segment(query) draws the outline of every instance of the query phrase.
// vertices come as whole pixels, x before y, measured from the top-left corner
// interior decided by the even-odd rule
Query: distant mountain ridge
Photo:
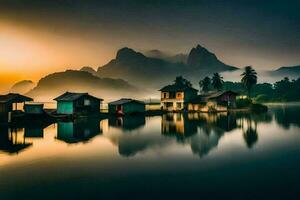
[[[26,94],[30,96],[39,99],[44,99],[51,100],[55,97],[67,91],[74,92],[87,92],[98,97],[108,99],[114,99],[119,98],[125,96],[136,96],[140,95],[138,88],[131,85],[127,82],[123,80],[119,79],[106,78],[102,78],[95,76],[88,72],[83,71],[71,70],[67,70],[63,72],[58,72],[50,74],[43,78],[39,80],[38,85]]]
[[[215,54],[213,53],[212,53],[205,48],[200,45],[198,45],[190,51],[187,61],[187,65],[191,67],[192,68],[202,69],[202,70],[219,72],[222,71],[230,71],[238,69],[237,67],[232,66],[225,64],[219,60]]]
[[[10,88],[9,92],[13,93],[17,93],[24,94],[28,92],[35,87],[35,83],[33,81],[29,80],[23,80],[21,81],[20,81],[16,83]]]
[[[179,54],[172,55],[168,53],[155,49],[147,51],[146,52],[145,50],[144,55],[150,58],[155,58],[162,59],[169,62],[176,63],[187,63],[188,54],[179,53]]]
[[[287,77],[291,79],[296,79],[300,77],[300,65],[296,65],[298,66],[287,66],[281,67],[275,70],[267,71],[268,75],[272,76],[275,79],[281,79],[285,77]]]
[[[218,72],[230,71],[238,69],[237,67],[229,66],[218,60],[216,56],[203,47],[199,45],[197,47],[192,49],[187,59],[187,64],[180,62],[170,62],[161,58],[154,58],[148,57],[141,53],[127,47],[120,49],[117,53],[116,58],[112,60],[104,66],[98,68],[97,75],[103,77],[120,78],[128,81],[131,83],[139,85],[143,84],[155,88],[160,86],[173,80],[175,76],[182,75],[191,80],[198,82],[200,78],[213,73]],[[157,50],[153,52],[159,57],[160,52]]]

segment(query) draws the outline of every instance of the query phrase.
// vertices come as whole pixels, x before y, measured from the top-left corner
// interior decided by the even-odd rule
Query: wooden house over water
[[[123,98],[121,99],[116,101],[110,102],[108,105],[110,115],[111,114],[118,114],[122,115],[138,113],[144,113],[145,111],[145,103],[141,101],[136,100],[127,98]]]
[[[166,86],[160,89],[161,93],[161,105],[163,110],[166,111],[180,111],[186,109],[187,105],[188,102],[193,99],[197,96],[198,90],[190,86],[183,84],[174,83],[174,84]]]
[[[54,99],[57,103],[57,114],[69,114],[67,115],[76,114],[82,114],[99,113],[100,111],[100,105],[103,100],[99,98],[92,96],[87,93],[75,93],[67,92]]]
[[[25,102],[33,101],[33,99],[29,97],[15,93],[10,93],[5,95],[0,95],[0,123],[3,122],[5,123],[10,122],[13,116],[13,114],[17,115],[18,113],[22,113],[20,107],[18,107],[18,104],[22,103],[24,106]]]
[[[232,109],[236,108],[236,98],[238,94],[238,93],[231,91],[221,91],[217,92],[213,92],[200,95],[199,95],[193,99],[188,102],[188,111],[200,111],[205,112],[224,111],[228,111],[228,109]]]

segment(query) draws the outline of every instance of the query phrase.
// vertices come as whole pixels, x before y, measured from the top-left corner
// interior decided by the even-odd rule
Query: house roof
[[[129,103],[134,102],[142,104],[146,104],[144,102],[128,98],[124,98],[120,99],[116,101],[110,102],[109,105],[120,105]]]
[[[74,101],[84,96],[88,96],[99,100],[101,101],[104,100],[90,95],[87,93],[79,93],[65,92],[65,93],[55,98],[54,100],[59,101]]]
[[[207,97],[205,98],[213,99],[211,98],[216,98],[220,97],[220,96],[225,94],[230,93],[234,95],[237,95],[238,93],[228,90],[229,91],[220,91],[211,93],[203,94]]]
[[[193,90],[198,91],[198,90],[190,86],[189,86],[182,84],[171,84],[173,85],[168,85],[160,89],[159,91],[166,92],[173,92],[180,91]]]
[[[0,103],[8,103],[6,102],[15,103],[20,103],[28,101],[33,101],[33,99],[29,97],[19,94],[15,93],[11,93],[4,95],[0,95]]]
[[[199,95],[190,101],[191,103],[202,102],[206,102],[207,100],[217,98],[223,95],[223,94],[230,93],[234,95],[238,95],[239,94],[235,92],[228,90],[230,91],[225,91],[211,92]]]

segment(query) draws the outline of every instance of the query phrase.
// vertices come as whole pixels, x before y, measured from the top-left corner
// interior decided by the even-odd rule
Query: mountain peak
[[[126,47],[119,49],[117,53],[116,58],[118,60],[129,60],[141,58],[145,58],[145,56],[141,53],[137,52],[130,48]]]
[[[89,66],[85,66],[81,68],[80,71],[83,71],[88,72],[92,74],[95,74],[97,72],[94,70],[95,69]]]
[[[205,48],[198,44],[194,49],[193,47],[189,54],[187,63],[188,63],[189,66],[194,66],[207,65],[218,60],[216,56]]]

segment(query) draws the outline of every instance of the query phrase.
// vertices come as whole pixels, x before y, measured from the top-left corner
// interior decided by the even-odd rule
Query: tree
[[[185,85],[191,87],[192,87],[192,86],[191,82],[181,76],[177,76],[175,80],[174,79],[175,84],[180,85]]]
[[[211,83],[211,79],[209,77],[205,77],[203,80],[199,81],[199,85],[202,91],[204,92],[208,92],[210,89]]]
[[[253,87],[253,86],[257,84],[257,74],[255,70],[250,66],[246,66],[244,71],[241,75],[242,77],[241,81],[248,94],[249,98],[250,96],[251,90]]]
[[[223,86],[224,80],[223,82],[223,77],[221,77],[219,73],[214,73],[212,79],[212,84],[213,88],[219,90],[217,91],[221,91]]]

